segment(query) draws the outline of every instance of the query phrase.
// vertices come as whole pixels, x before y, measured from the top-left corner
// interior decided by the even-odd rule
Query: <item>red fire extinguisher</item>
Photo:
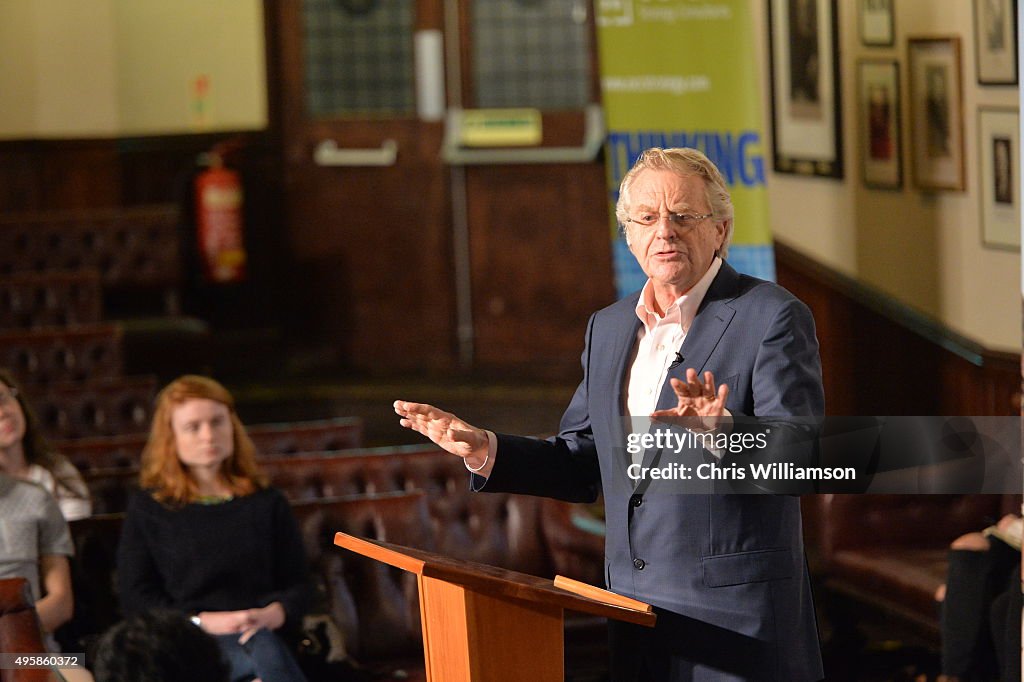
[[[197,175],[195,182],[197,241],[206,281],[216,283],[242,282],[246,276],[246,254],[243,238],[243,196],[241,180],[237,172],[224,167],[222,152],[215,148],[209,155],[210,167]]]

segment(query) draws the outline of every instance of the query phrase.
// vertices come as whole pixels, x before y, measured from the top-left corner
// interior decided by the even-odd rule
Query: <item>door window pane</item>
[[[305,41],[307,107],[311,116],[318,118],[373,116],[405,116],[415,111],[412,39],[415,18],[413,0],[305,0],[303,6]]]
[[[472,8],[473,15],[474,87],[477,107],[532,107],[549,110],[582,108],[590,103],[591,55],[591,35],[587,17],[590,0],[474,0]]]

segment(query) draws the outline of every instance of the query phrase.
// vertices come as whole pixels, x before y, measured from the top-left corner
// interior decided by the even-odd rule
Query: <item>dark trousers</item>
[[[230,667],[230,682],[245,682],[257,678],[265,682],[306,682],[306,679],[284,641],[271,631],[263,629],[259,631],[244,644],[238,644],[239,634],[219,635],[215,637],[223,655]]]
[[[657,609],[657,624],[653,629],[609,619],[609,639],[611,656],[610,675],[611,682],[688,682],[757,680],[772,678],[769,671],[774,670],[778,653],[771,644],[671,612]]]
[[[966,680],[981,680],[1002,679],[997,651],[1005,649],[1007,640],[1015,637],[1016,644],[1001,659],[1011,665],[1009,658],[1016,658],[1014,682],[1019,682],[1020,678],[1020,553],[993,537],[991,550],[986,551],[950,550],[946,597],[941,609],[942,673],[960,677]],[[1011,601],[1017,605],[1015,613],[1010,606]]]

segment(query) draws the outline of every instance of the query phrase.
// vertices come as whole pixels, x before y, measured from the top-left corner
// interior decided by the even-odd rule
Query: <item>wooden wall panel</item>
[[[615,301],[604,173],[601,163],[581,165],[472,167],[467,172],[476,367],[486,369],[510,369],[536,376],[549,376],[552,372],[577,377],[587,319],[593,312]]]
[[[778,281],[809,305],[814,314],[821,351],[828,415],[960,415],[971,416],[1019,414],[1021,382],[1019,354],[990,351],[885,296],[815,262],[790,247],[776,242]]]

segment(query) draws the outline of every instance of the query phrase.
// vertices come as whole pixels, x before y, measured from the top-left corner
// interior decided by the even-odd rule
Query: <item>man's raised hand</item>
[[[695,369],[689,368],[686,372],[686,382],[672,378],[671,385],[678,399],[677,407],[653,412],[650,417],[674,423],[696,430],[714,430],[723,424],[723,418],[728,419],[729,415],[726,406],[729,391],[728,384],[723,384],[716,389],[712,372],[706,371],[701,382]]]
[[[439,409],[431,405],[398,400],[394,402],[395,412],[401,417],[400,422],[402,426],[419,432],[445,450],[466,460],[468,465],[475,467],[484,462],[488,451],[488,439],[485,431],[468,424],[452,414]]]

